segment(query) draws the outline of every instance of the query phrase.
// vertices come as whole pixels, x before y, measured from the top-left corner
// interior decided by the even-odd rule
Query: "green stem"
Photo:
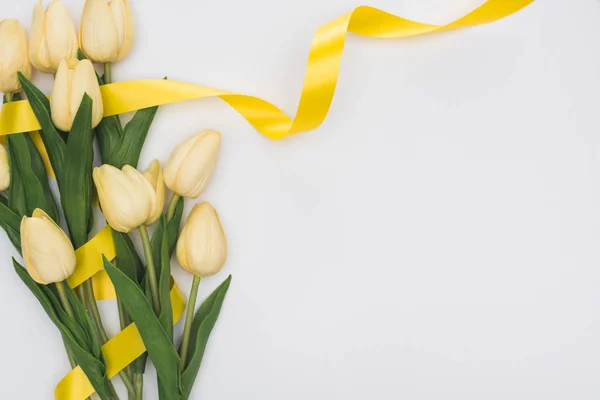
[[[110,84],[112,81],[112,72],[111,63],[105,63],[104,66],[104,77],[103,79],[105,84]]]
[[[141,373],[136,373],[135,376],[135,395],[136,400],[142,400],[143,398],[143,374]]]
[[[178,201],[182,197],[174,193],[170,201],[166,217],[167,221],[170,221],[173,217],[174,216]]]
[[[74,312],[66,294],[64,286],[64,282],[57,282],[55,285],[62,305],[68,315],[72,318],[74,318]],[[77,363],[73,357],[65,341],[65,350],[66,350],[69,362],[72,368],[75,368],[77,365]]]
[[[4,96],[4,101],[7,103],[11,102],[13,98],[13,93],[9,92],[10,93],[5,93]]]
[[[100,344],[103,345],[108,341],[108,336],[102,322],[101,316],[95,300],[93,287],[90,279],[82,283],[85,302],[87,305],[90,316],[94,322],[99,336]],[[120,371],[119,375],[127,389],[128,393],[134,393],[134,388],[131,380],[124,371]],[[109,385],[116,399],[118,399],[118,397],[111,382],[109,380]]]
[[[142,240],[146,262],[146,268],[148,275],[149,284],[151,292],[153,307],[156,315],[159,316],[160,314],[160,304],[157,278],[155,266],[153,258],[151,245],[149,236],[147,228],[144,224],[139,228]]]
[[[188,307],[187,307],[185,324],[182,342],[180,352],[180,371],[183,372],[186,366],[187,358],[187,352],[189,344],[192,325],[194,317],[196,301],[197,300],[198,290],[201,279],[199,276],[194,276],[189,298]]]

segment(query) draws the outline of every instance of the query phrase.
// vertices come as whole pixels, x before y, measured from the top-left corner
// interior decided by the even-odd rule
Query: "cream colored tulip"
[[[29,54],[30,60],[34,67],[38,70],[45,73],[56,73],[59,65],[62,60],[67,60],[77,57],[78,49],[78,43],[77,32],[73,22],[66,8],[61,0],[53,0],[45,12],[41,0],[34,7],[29,46]]]
[[[57,128],[63,131],[70,131],[74,120],[82,100],[85,93],[93,100],[92,111],[92,127],[96,127],[102,119],[104,111],[102,97],[94,68],[92,64],[89,60],[78,61],[77,59],[71,59],[67,61],[64,60],[60,62],[55,78],[54,85],[51,92],[50,102],[52,119]]]
[[[80,24],[80,45],[84,53],[94,62],[105,63],[113,62],[122,60],[132,49],[134,40],[134,25],[129,0],[113,0],[109,3],[105,0],[86,0]]]
[[[124,166],[122,170],[107,164],[93,170],[93,177],[96,187],[101,208],[108,223],[114,230],[125,233],[131,232],[146,223],[154,209],[155,203],[155,193],[153,187],[140,172],[128,165]]]
[[[181,233],[177,245],[177,258],[182,267],[187,271],[199,277],[205,277],[213,275],[217,273],[222,269],[227,257],[227,241],[216,210],[215,210],[208,202],[204,202],[197,205],[193,208]]]
[[[190,198],[196,198],[200,196],[208,184],[216,164],[221,138],[220,132],[212,130],[203,130],[203,131],[189,138],[181,143],[174,149],[169,158],[164,169],[164,178],[166,186],[179,196]]]
[[[10,170],[8,156],[6,148],[0,144],[0,191],[4,191],[8,189],[10,184]]]
[[[155,202],[154,203],[154,207],[145,225],[151,225],[159,219],[163,211],[165,202],[165,188],[162,169],[158,160],[154,160],[143,174],[146,179],[151,185],[153,189]]]
[[[27,33],[18,20],[11,19],[9,20],[4,20],[0,22],[0,91],[6,93],[12,93],[21,89],[21,84],[18,78],[17,72],[21,72],[28,80],[31,76],[31,66],[28,55]]]
[[[35,209],[31,218],[23,217],[20,228],[22,252],[27,270],[31,277],[37,282],[44,285],[63,281],[72,275],[76,266],[76,256],[73,246],[65,232],[41,209]]]

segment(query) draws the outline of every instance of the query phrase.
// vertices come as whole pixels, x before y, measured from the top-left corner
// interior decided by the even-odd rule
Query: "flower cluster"
[[[34,7],[29,41],[24,27],[16,20],[0,21],[0,86],[5,102],[20,100],[24,91],[41,126],[41,139],[46,151],[40,152],[30,133],[9,135],[5,146],[0,144],[0,225],[23,257],[25,268],[14,261],[16,271],[39,300],[62,334],[71,366],[80,365],[101,400],[119,398],[106,375],[106,362],[99,347],[109,341],[97,309],[91,279],[77,287],[78,297],[66,282],[78,268],[76,250],[88,242],[93,223],[94,192],[104,216],[111,229],[117,255],[115,260],[104,259],[105,268],[114,285],[118,298],[122,329],[133,321],[138,326],[149,355],[155,365],[164,399],[187,399],[201,361],[206,340],[196,340],[194,336],[210,334],[229,284],[229,278],[209,298],[211,325],[194,322],[205,317],[203,308],[195,317],[195,303],[200,279],[220,272],[227,258],[227,242],[217,211],[207,202],[196,203],[180,233],[184,199],[197,199],[205,190],[215,169],[222,136],[214,130],[204,130],[176,146],[163,168],[158,160],[153,160],[145,171],[138,171],[137,163],[157,107],[138,111],[129,124],[123,126],[118,116],[105,117],[101,86],[112,82],[111,63],[121,61],[130,51],[134,42],[134,23],[128,0],[86,0],[78,31],[61,0],[53,0],[47,8],[38,0]],[[169,290],[171,257],[174,252],[182,268],[194,275],[183,336],[179,350],[175,347]],[[135,365],[120,372],[130,399],[141,400],[145,357],[140,357]],[[55,74],[49,100],[30,80],[33,68],[42,73]],[[55,199],[49,183],[44,162],[46,152],[58,184],[60,200]],[[143,258],[139,256],[130,235],[139,232],[144,250]],[[95,141],[103,164],[93,167]],[[105,68],[102,77],[96,74],[94,62]],[[68,229],[61,228],[61,209]],[[167,207],[167,188],[173,193]]]

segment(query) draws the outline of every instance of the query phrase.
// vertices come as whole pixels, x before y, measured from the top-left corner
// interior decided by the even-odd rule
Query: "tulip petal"
[[[20,72],[28,78],[31,78],[31,66],[28,55],[28,45],[27,34],[24,28],[17,20],[9,19],[0,22],[0,92],[9,93],[15,92],[21,89],[21,85],[16,72]]]
[[[85,4],[80,24],[80,40],[82,48],[85,54],[95,62],[111,62],[115,61],[119,50],[119,44],[117,27],[108,3],[104,0],[87,0]]]
[[[46,13],[46,20],[45,35],[51,67],[55,70],[61,61],[77,57],[78,45],[77,33],[73,22],[65,6],[61,1],[55,0],[49,6]]]
[[[72,80],[70,92],[70,112],[73,119],[80,106],[82,100],[85,93],[93,100],[92,109],[92,127],[96,127],[101,121],[103,114],[103,103],[99,85],[97,80],[95,71],[92,63],[88,60],[81,60],[76,66],[74,70]]]
[[[70,131],[73,123],[70,104],[71,94],[71,84],[73,71],[68,68],[67,62],[64,60],[60,63],[56,73],[53,87],[51,92],[50,101],[52,121],[53,121],[57,128],[63,131]]]
[[[29,43],[29,54],[30,60],[34,67],[40,71],[46,73],[50,73],[54,72],[51,66],[48,49],[45,37],[46,19],[45,11],[41,0],[38,0],[34,7]]]

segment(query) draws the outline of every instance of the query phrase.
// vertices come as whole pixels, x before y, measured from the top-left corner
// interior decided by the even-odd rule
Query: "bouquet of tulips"
[[[115,288],[121,329],[135,324],[147,352],[118,372],[131,399],[142,400],[147,354],[157,370],[159,399],[188,399],[209,337],[220,311],[232,277],[227,278],[195,312],[200,279],[220,272],[227,257],[226,239],[217,212],[208,202],[196,203],[180,232],[184,199],[197,199],[203,192],[215,167],[221,134],[212,130],[205,130],[177,145],[164,167],[155,159],[144,172],[139,172],[136,165],[158,107],[139,110],[124,127],[118,116],[104,117],[101,86],[112,83],[111,63],[120,61],[128,54],[134,42],[133,19],[128,0],[86,0],[78,32],[61,0],[53,0],[45,10],[41,0],[34,6],[30,37],[17,20],[0,21],[0,85],[5,104],[27,98],[42,130],[9,135],[0,147],[0,224],[24,262],[12,259],[16,273],[38,300],[61,334],[71,367],[81,369],[95,392],[91,397],[109,400],[118,398],[108,373],[111,366],[102,346],[109,341],[98,308],[91,278],[73,288],[68,279],[82,267],[79,252],[89,242],[95,227],[104,223],[94,219],[93,207],[100,207],[107,223],[116,256],[103,257],[104,268]],[[187,307],[183,337],[177,341],[173,328],[171,258],[174,251],[181,266],[194,276]],[[30,81],[33,67],[41,73],[54,74],[54,84],[49,98]],[[139,255],[131,238],[133,234],[141,236],[143,256]],[[94,167],[96,146],[103,164]],[[165,208],[166,187],[174,193]],[[60,197],[56,197],[50,176],[55,178]],[[93,62],[104,72],[98,75]]]

